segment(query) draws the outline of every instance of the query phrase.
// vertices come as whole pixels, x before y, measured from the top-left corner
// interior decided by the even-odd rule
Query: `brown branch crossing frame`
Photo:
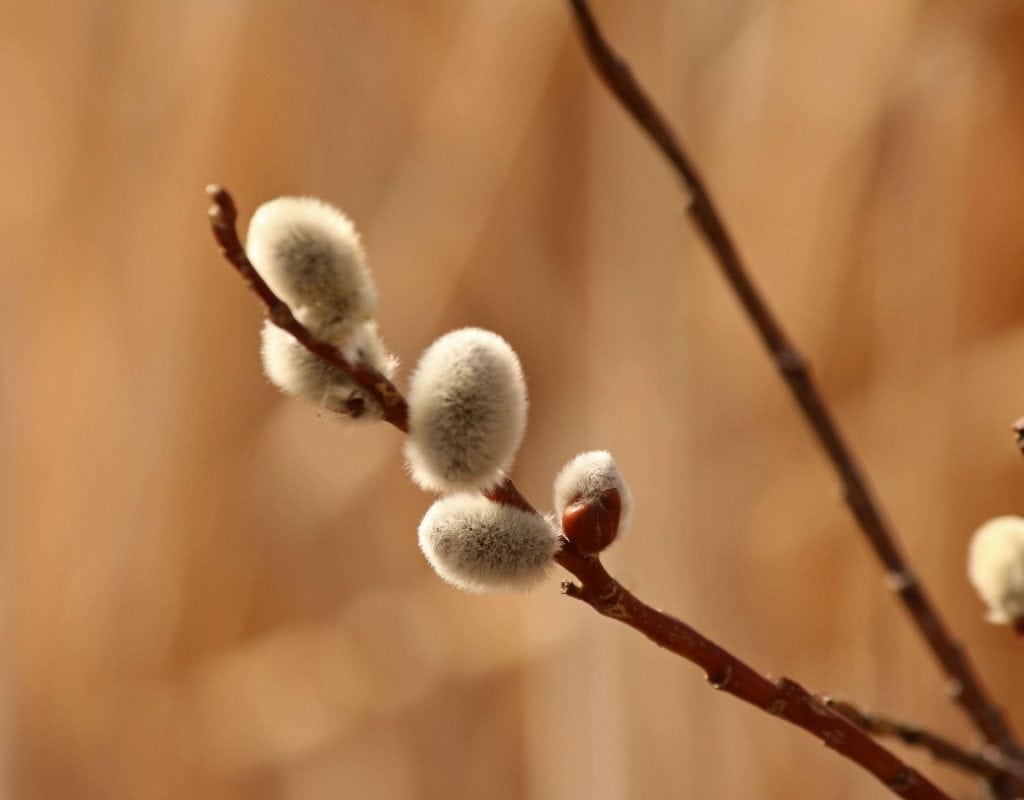
[[[570,0],[591,63],[615,98],[650,137],[672,165],[690,196],[688,212],[760,337],[842,482],[845,500],[888,575],[888,586],[898,595],[948,677],[947,693],[959,704],[987,740],[1010,758],[1020,759],[1024,753],[1001,712],[987,694],[960,645],[951,636],[924,589],[910,567],[855,456],[847,444],[812,379],[805,357],[794,347],[754,283],[700,175],[673,130],[633,76],[628,64],[610,48],[585,0]],[[1024,794],[1024,783],[1016,782],[1015,791]]]
[[[770,680],[681,621],[643,603],[608,574],[598,557],[581,555],[565,538],[555,560],[580,582],[563,582],[563,592],[588,604],[601,614],[633,627],[660,646],[702,668],[711,685],[811,733],[829,747],[865,769],[898,796],[912,800],[951,800],[947,795],[840,714],[833,711],[791,679]],[[408,432],[408,409],[405,399],[393,385],[377,373],[348,362],[334,347],[315,338],[295,317],[255,271],[240,242],[236,228],[237,210],[231,195],[223,187],[211,186],[207,190],[213,204],[210,210],[211,228],[221,251],[263,303],[272,322],[287,331],[313,353],[349,374],[385,408],[385,420],[404,432]],[[508,478],[487,495],[493,500],[537,513]]]

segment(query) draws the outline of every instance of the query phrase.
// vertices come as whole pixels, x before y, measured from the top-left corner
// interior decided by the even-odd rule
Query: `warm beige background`
[[[474,323],[500,331],[521,352],[532,395],[532,424],[515,473],[520,486],[540,504],[560,463],[583,448],[612,448],[639,501],[634,532],[606,559],[617,574],[649,602],[671,609],[760,668],[936,727],[969,744],[973,732],[943,697],[942,678],[894,602],[839,501],[835,482],[686,221],[676,182],[591,76],[558,0],[16,2],[0,4],[1,181],[0,502],[4,574],[0,795],[13,798],[465,799],[862,798],[887,796],[878,784],[801,733],[706,688],[698,671],[558,594],[556,580],[527,597],[470,598],[446,587],[430,573],[415,545],[415,525],[430,501],[406,481],[394,430],[343,426],[273,392],[258,370],[259,307],[217,255],[206,227],[203,185],[216,179],[234,189],[244,213],[279,193],[315,193],[347,209],[363,230],[381,291],[383,332],[407,366],[443,330]],[[1014,2],[602,2],[595,4],[609,31],[685,134],[762,285],[808,353],[929,586],[989,682],[1024,728],[1021,649],[1005,631],[986,626],[961,573],[968,534],[986,516],[1024,510],[1024,466],[1007,429],[1024,411],[1024,325],[1024,11]],[[913,762],[966,798],[974,784],[915,756]]]

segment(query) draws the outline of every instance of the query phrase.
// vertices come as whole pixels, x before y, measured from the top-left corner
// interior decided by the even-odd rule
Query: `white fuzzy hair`
[[[291,309],[296,318],[316,335],[336,340],[344,337],[352,327],[371,318],[377,309],[377,296],[357,231],[348,217],[328,204],[311,197],[281,197],[264,204],[257,209],[249,225],[246,249],[251,262],[269,286]]]
[[[297,341],[292,335],[266,320],[261,333],[263,367],[268,378],[285,393],[308,401],[321,408],[345,414],[347,402],[356,398],[362,399],[365,410],[360,419],[372,420],[381,418],[382,410],[370,395],[354,383],[349,376],[322,360]],[[396,370],[397,360],[387,352],[373,322],[366,322],[355,328],[341,348],[343,354],[350,362],[369,365],[390,379]]]
[[[491,332],[475,328],[465,328],[448,333],[437,340],[423,353],[411,379],[408,395],[410,431],[404,446],[408,465],[414,481],[428,491],[446,492],[493,487],[512,463],[525,431],[527,408],[526,388],[519,359],[504,339]]]
[[[429,563],[444,580],[463,590],[476,593],[495,591],[526,591],[545,578],[559,547],[559,535],[551,521],[536,513],[494,502],[479,494],[459,493],[440,498],[429,508],[419,527],[418,534],[420,547]]]
[[[562,468],[556,477],[554,484],[554,504],[556,516],[560,519],[567,506],[580,500],[599,504],[602,493],[613,488],[618,490],[620,502],[620,513],[618,531],[618,538],[628,531],[632,520],[633,498],[610,453],[606,451],[589,451],[577,455]]]
[[[1017,516],[1001,516],[988,521],[975,532],[969,548],[968,563],[968,577],[982,599],[989,607],[987,618],[990,622],[1004,624],[1024,619],[1024,519]]]

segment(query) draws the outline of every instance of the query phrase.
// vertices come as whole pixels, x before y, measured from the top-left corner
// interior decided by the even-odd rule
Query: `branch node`
[[[834,713],[827,702],[812,694],[808,698],[808,704],[812,712],[819,716],[826,717],[834,716]]]
[[[948,697],[954,700],[958,700],[964,695],[964,685],[960,680],[952,679],[945,684],[945,692]]]
[[[346,414],[354,419],[358,419],[365,413],[366,409],[365,399],[356,395],[348,397],[344,404]]]
[[[733,676],[733,669],[731,664],[727,664],[722,672],[707,675],[707,681],[715,690],[721,690],[727,687]]]
[[[917,780],[915,772],[911,769],[905,767],[899,771],[895,777],[886,784],[896,793],[900,793],[905,791],[911,787]]]
[[[890,571],[886,574],[885,581],[887,588],[892,592],[898,594],[902,594],[906,592],[916,585],[917,581],[915,577],[909,569],[905,569]]]
[[[267,316],[272,323],[277,326],[285,329],[296,320],[294,316],[287,305],[283,303],[275,303],[267,310]]]
[[[782,373],[792,376],[792,375],[803,374],[807,372],[807,362],[804,356],[798,351],[791,347],[786,347],[775,354],[776,361],[779,369]]]
[[[823,735],[826,746],[836,749],[845,743],[847,739],[846,733],[840,729],[828,729]]]

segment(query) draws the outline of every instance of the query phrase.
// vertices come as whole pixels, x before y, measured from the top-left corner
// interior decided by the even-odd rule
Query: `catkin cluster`
[[[314,198],[281,197],[264,204],[255,213],[249,226],[246,248],[249,259],[271,289],[287,304],[298,321],[319,339],[335,346],[350,363],[368,366],[390,379],[396,370],[397,361],[387,352],[373,319],[378,298],[357,231],[351,221],[338,210]],[[262,329],[262,355],[265,374],[285,393],[308,401],[321,408],[359,418],[380,418],[380,405],[348,375],[314,355],[287,332],[267,321]]]
[[[430,509],[419,526],[419,544],[426,558],[442,578],[461,589],[474,592],[529,589],[544,578],[560,546],[559,527],[554,520],[536,512],[498,503],[480,493],[495,488],[510,467],[524,435],[527,409],[525,384],[519,360],[509,345],[495,333],[468,327],[444,335],[426,350],[415,369],[409,390],[410,430],[406,445],[407,462],[413,479],[426,490],[446,493]],[[583,453],[563,469],[555,483],[555,505],[564,535],[583,553],[597,553],[613,541],[623,521],[628,522],[632,499],[608,452]]]
[[[532,587],[545,577],[565,537],[584,554],[600,553],[629,523],[632,498],[609,453],[600,450],[579,455],[565,467],[555,481],[555,508],[561,524],[530,509],[498,502],[496,489],[510,469],[525,432],[528,403],[522,367],[513,349],[497,334],[477,328],[463,328],[441,336],[423,353],[412,375],[408,395],[408,435],[405,447],[407,466],[414,481],[425,490],[442,494],[425,515],[418,529],[419,544],[428,562],[445,581],[471,592],[521,590]],[[398,363],[385,349],[374,321],[378,298],[355,227],[343,213],[314,198],[278,198],[259,207],[250,224],[246,248],[251,262],[270,287],[314,337],[333,345],[351,365],[370,366],[390,380]],[[263,366],[269,379],[285,392],[350,416],[381,417],[379,405],[344,372],[310,352],[290,334],[268,321],[262,331]]]
[[[408,395],[410,428],[405,449],[408,467],[415,482],[424,489],[446,494],[431,506],[419,528],[419,544],[427,560],[441,577],[457,587],[473,592],[529,589],[545,576],[559,547],[558,532],[550,520],[535,512],[499,503],[480,493],[495,487],[511,466],[525,432],[527,403],[525,383],[519,359],[505,340],[492,332],[468,327],[442,336],[423,353],[411,379]]]

